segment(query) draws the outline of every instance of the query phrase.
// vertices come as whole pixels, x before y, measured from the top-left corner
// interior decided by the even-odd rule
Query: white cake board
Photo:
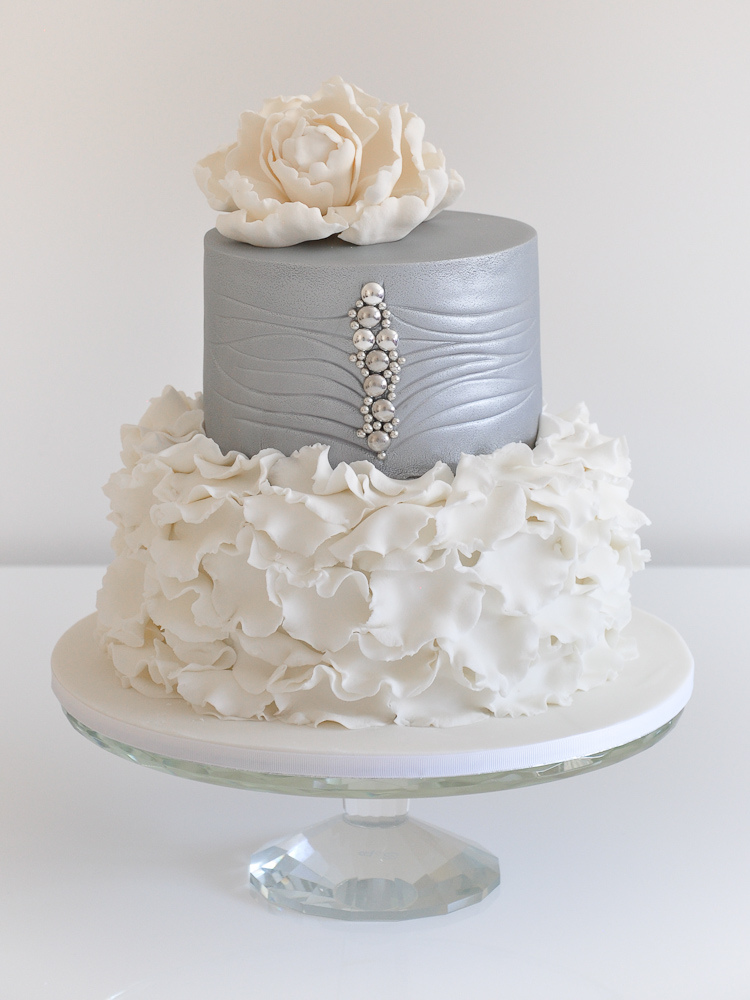
[[[639,657],[628,662],[618,678],[593,690],[576,694],[570,707],[551,706],[546,712],[532,717],[489,719],[470,725],[442,729],[388,726],[349,731],[337,726],[301,727],[278,722],[233,721],[198,715],[187,702],[173,698],[153,699],[123,686],[106,652],[99,647],[95,632],[96,615],[84,618],[63,635],[52,654],[53,691],[66,712],[89,729],[126,745],[173,759],[261,774],[309,777],[410,779],[478,775],[550,765],[603,752],[646,736],[676,717],[690,698],[693,681],[693,658],[675,629],[650,614],[635,609],[627,633],[637,638]]]

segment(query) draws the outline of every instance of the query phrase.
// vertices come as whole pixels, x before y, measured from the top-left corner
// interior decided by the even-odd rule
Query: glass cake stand
[[[639,642],[639,655],[615,681],[574,698],[573,705],[530,718],[493,720],[446,730],[381,727],[366,730],[312,729],[276,723],[251,723],[201,717],[179,699],[150,699],[121,686],[106,655],[98,648],[93,615],[79,623],[63,635],[53,654],[53,689],[74,729],[99,746],[125,759],[174,775],[225,786],[278,793],[343,798],[344,813],[257,851],[249,861],[249,884],[272,904],[311,914],[349,920],[400,920],[448,913],[480,901],[500,883],[498,859],[480,846],[408,817],[409,799],[494,791],[528,786],[597,770],[651,748],[674,727],[692,691],[693,659],[679,635],[670,626],[643,612],[636,612],[630,628]]]

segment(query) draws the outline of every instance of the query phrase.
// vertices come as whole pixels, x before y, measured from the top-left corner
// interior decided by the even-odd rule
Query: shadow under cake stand
[[[181,777],[244,789],[344,798],[344,813],[254,853],[249,866],[250,884],[273,904],[317,915],[353,920],[396,920],[447,913],[480,901],[500,883],[498,859],[477,845],[407,817],[408,799],[511,789],[584,773],[618,762],[652,746],[673,728],[692,691],[693,660],[677,631],[653,616],[636,609],[626,633],[637,639],[639,654],[614,681],[573,697],[573,703],[532,717],[494,719],[447,729],[386,726],[355,730],[301,727],[275,722],[234,721],[198,715],[181,699],[151,699],[122,686],[107,655],[97,644],[94,614],[74,625],[59,641],[52,656],[53,690],[73,726],[97,745],[127,759]]]

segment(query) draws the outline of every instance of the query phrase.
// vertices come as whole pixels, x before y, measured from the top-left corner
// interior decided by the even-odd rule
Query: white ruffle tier
[[[543,413],[536,448],[512,443],[489,455],[462,456],[455,473],[442,462],[416,480],[392,480],[367,461],[330,467],[326,445],[307,447],[289,457],[269,448],[250,458],[235,452],[225,455],[204,433],[200,401],[168,387],[150,406],[140,424],[123,428],[123,468],[109,480],[115,555],[98,597],[100,635],[124,683],[148,695],[182,697],[200,712],[237,719],[276,719],[309,726],[331,721],[352,728],[394,723],[406,726],[456,726],[485,717],[531,715],[611,679],[637,650],[620,632],[630,620],[629,578],[647,559],[636,532],[648,520],[628,504],[630,465],[624,440],[602,436],[582,405],[560,417]]]

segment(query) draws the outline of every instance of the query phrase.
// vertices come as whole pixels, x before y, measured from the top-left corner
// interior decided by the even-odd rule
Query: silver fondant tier
[[[521,222],[480,214],[444,212],[400,241],[360,247],[333,238],[274,250],[231,241],[212,229],[205,237],[205,337],[204,400],[206,431],[225,451],[236,450],[251,455],[271,446],[289,455],[302,446],[322,442],[330,445],[330,464],[374,459],[373,453],[355,431],[362,426],[362,378],[348,359],[353,351],[349,312],[365,282],[382,284],[393,327],[399,333],[399,350],[409,357],[397,387],[399,432],[379,466],[389,477],[408,478],[420,475],[441,460],[455,466],[461,453],[486,454],[513,440],[534,444],[541,407],[537,246],[535,230]]]

